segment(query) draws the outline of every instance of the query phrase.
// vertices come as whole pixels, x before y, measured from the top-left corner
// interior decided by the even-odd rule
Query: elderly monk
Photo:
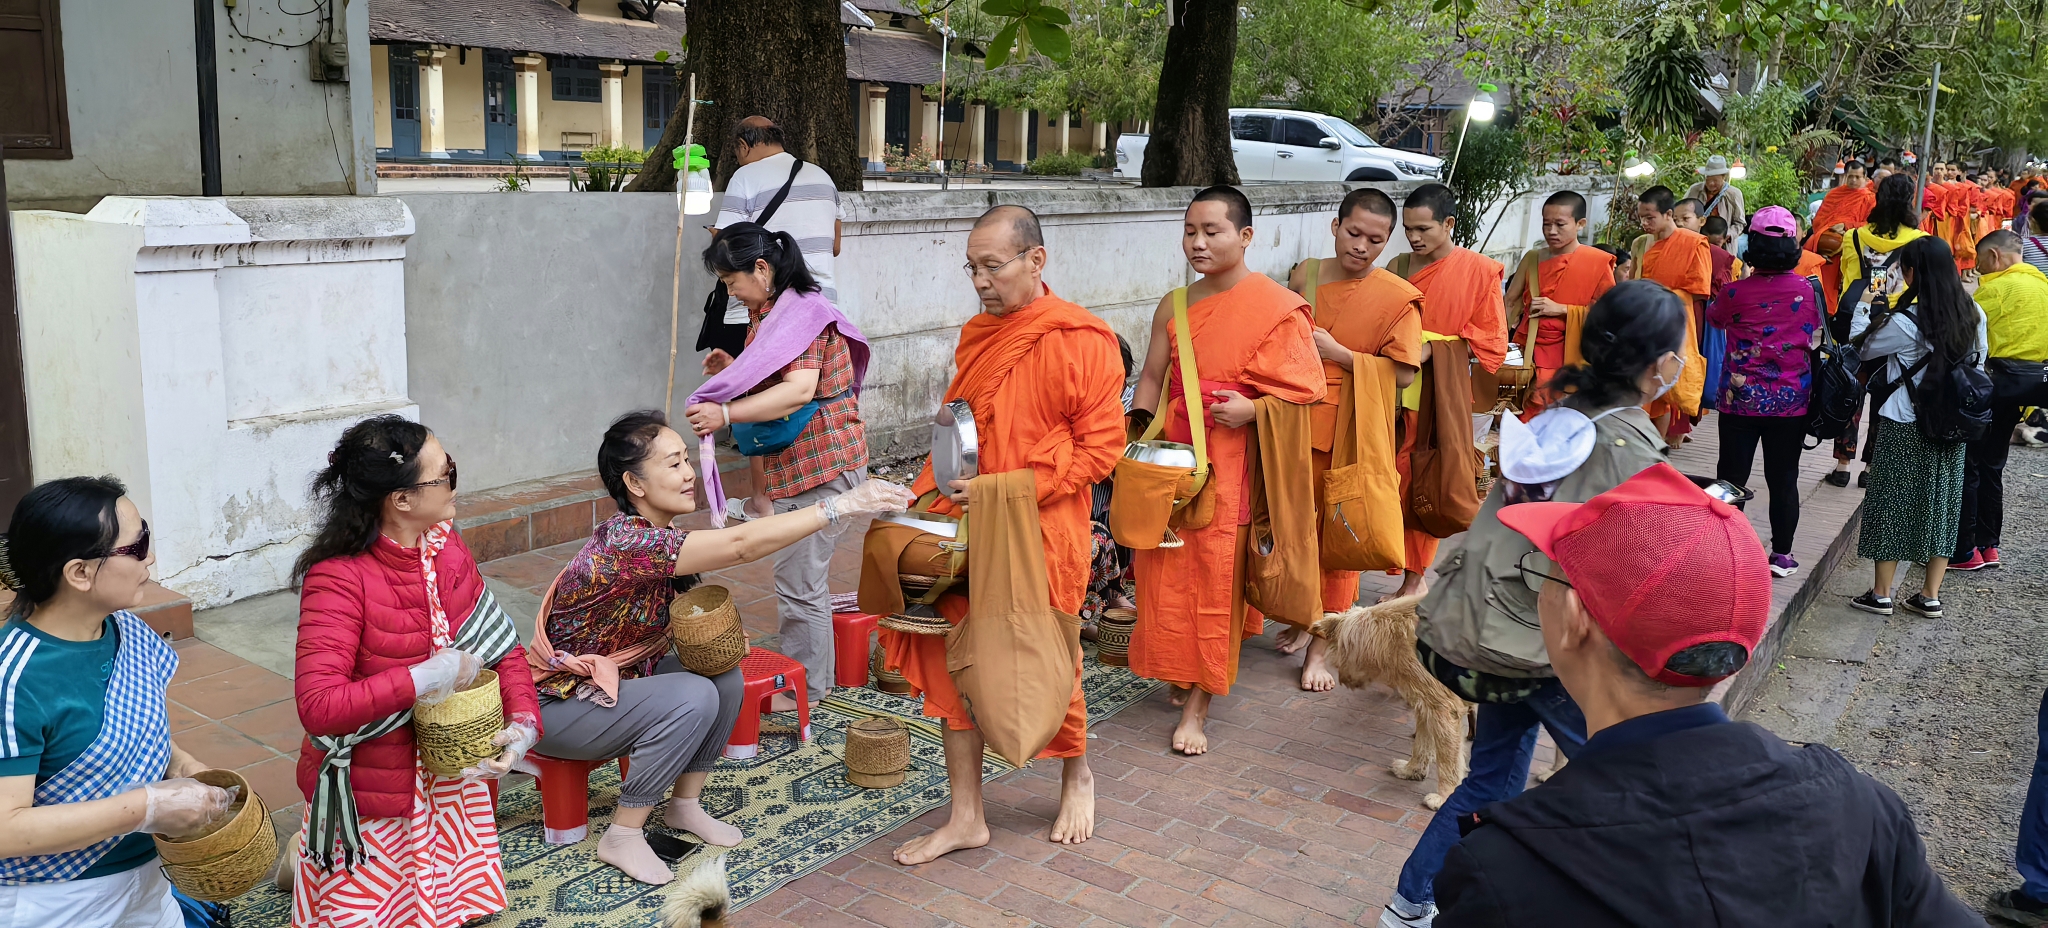
[[[1162,298],[1155,312],[1143,372],[1132,403],[1137,416],[1162,415],[1169,440],[1186,442],[1191,435],[1189,409],[1205,417],[1211,472],[1204,493],[1214,493],[1214,519],[1205,527],[1179,529],[1182,547],[1133,551],[1139,617],[1129,645],[1129,667],[1136,675],[1173,683],[1182,714],[1171,740],[1173,749],[1192,756],[1208,751],[1204,726],[1212,696],[1227,695],[1236,678],[1242,639],[1259,633],[1263,617],[1247,610],[1240,559],[1250,523],[1248,442],[1254,439],[1255,395],[1304,406],[1321,400],[1326,382],[1312,336],[1313,324],[1303,298],[1245,265],[1245,254],[1253,239],[1250,202],[1236,187],[1213,186],[1198,192],[1185,213],[1182,246],[1188,262],[1203,277],[1188,287],[1186,311],[1201,398],[1182,396],[1172,293]]]
[[[1465,340],[1473,363],[1489,372],[1496,372],[1505,359],[1507,335],[1503,297],[1504,268],[1499,262],[1454,244],[1454,232],[1459,219],[1455,197],[1447,186],[1431,182],[1415,189],[1403,202],[1402,225],[1411,253],[1397,257],[1389,267],[1423,292],[1422,325],[1426,338],[1457,338]],[[1403,583],[1381,601],[1426,593],[1424,573],[1434,561],[1440,539],[1411,525],[1405,533]],[[1397,460],[1405,499],[1413,478],[1411,463],[1419,413],[1411,408],[1403,413],[1404,438]]]
[[[1534,367],[1533,388],[1520,418],[1527,422],[1557,398],[1547,385],[1565,365],[1579,362],[1579,336],[1588,307],[1614,285],[1614,255],[1600,249],[1579,244],[1588,220],[1587,200],[1577,192],[1566,190],[1552,194],[1541,207],[1541,229],[1545,246],[1528,252],[1508,286],[1510,322],[1517,343],[1528,344],[1530,324],[1536,325],[1533,356],[1524,360]]]
[[[1864,226],[1875,203],[1874,191],[1866,175],[1866,165],[1858,159],[1845,161],[1841,183],[1828,191],[1814,217],[1812,232],[1805,244],[1805,249],[1826,259],[1820,270],[1828,315],[1836,312],[1842,286],[1840,252],[1849,231]]]
[[[1314,485],[1320,489],[1334,453],[1341,389],[1355,363],[1354,352],[1393,361],[1397,388],[1411,384],[1421,361],[1421,292],[1395,274],[1375,266],[1393,232],[1396,209],[1391,197],[1376,188],[1362,187],[1347,193],[1332,224],[1336,257],[1315,262],[1316,280],[1308,280],[1308,262],[1295,266],[1288,287],[1306,297],[1314,286],[1314,341],[1325,372],[1326,394],[1311,412],[1312,459],[1315,470]],[[1311,693],[1332,690],[1337,682],[1327,663],[1327,640],[1307,634],[1306,627],[1287,624],[1280,634],[1280,651],[1290,654],[1307,646],[1300,686]],[[1340,613],[1356,604],[1360,572],[1323,567],[1322,611]],[[1386,447],[1386,465],[1392,468],[1395,448]]]
[[[1092,564],[1091,502],[1093,486],[1109,476],[1124,444],[1121,397],[1123,368],[1117,339],[1109,325],[1083,308],[1054,295],[1041,279],[1048,257],[1037,217],[1020,205],[991,208],[978,219],[967,240],[966,267],[983,309],[963,326],[955,355],[956,371],[944,399],[968,402],[978,427],[980,472],[999,473],[1028,468],[1035,474],[1051,606],[1070,615],[1080,613]],[[984,742],[948,671],[945,637],[881,631],[888,659],[925,698],[925,715],[944,720],[943,742],[953,807],[947,824],[898,848],[893,857],[904,865],[922,864],[954,850],[983,846],[990,840],[980,791]],[[1059,808],[1047,838],[1056,844],[1076,844],[1091,838],[1094,821],[1094,782],[1087,759],[1086,713],[1077,661],[1069,712],[1058,734],[1040,756],[1065,759]],[[955,480],[931,510],[952,515],[972,510],[968,481]],[[950,594],[939,601],[940,612],[957,624],[966,614],[966,600]],[[928,461],[912,487],[920,495],[938,489]]]
[[[1689,417],[1698,416],[1704,384],[1705,362],[1698,349],[1704,303],[1712,294],[1712,255],[1705,236],[1677,225],[1675,198],[1669,188],[1658,184],[1639,196],[1637,218],[1648,234],[1638,241],[1638,277],[1657,282],[1689,298],[1693,309],[1687,316],[1687,333],[1681,353],[1685,363],[1677,386],[1668,394],[1650,401],[1645,407],[1674,445],[1678,437],[1689,430]]]

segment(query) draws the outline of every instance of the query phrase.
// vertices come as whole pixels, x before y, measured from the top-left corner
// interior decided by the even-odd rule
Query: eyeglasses
[[[447,468],[443,476],[434,480],[413,484],[407,489],[417,489],[436,486],[446,483],[451,492],[456,491],[458,472],[457,461],[450,455],[447,459]]]
[[[1537,589],[1539,585],[1530,581],[1532,577],[1543,581],[1559,583],[1568,588],[1573,585],[1561,577],[1556,577],[1528,567],[1525,560],[1532,555],[1539,555],[1540,551],[1529,551],[1518,559],[1515,566],[1525,586],[1533,590]],[[1532,619],[1502,604],[1497,594],[1490,594],[1486,597],[1487,605],[1515,622],[1527,628],[1541,630],[1540,617]]]
[[[963,269],[971,279],[977,279],[985,273],[991,279],[1009,265],[1030,252],[1032,248],[1027,248],[1018,253],[1008,260],[999,264],[991,266],[982,266],[971,263],[963,264]]]
[[[146,518],[142,523],[140,533],[136,541],[128,545],[115,548],[109,551],[104,557],[125,556],[140,561],[147,559],[151,545],[151,531]]]

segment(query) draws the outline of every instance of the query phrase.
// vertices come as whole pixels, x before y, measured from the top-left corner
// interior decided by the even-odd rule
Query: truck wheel
[[[1350,182],[1367,181],[1397,181],[1396,175],[1390,171],[1381,168],[1363,167],[1354,171],[1345,179]]]

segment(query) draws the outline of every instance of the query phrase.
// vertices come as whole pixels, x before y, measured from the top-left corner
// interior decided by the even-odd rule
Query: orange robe
[[[1465,339],[1473,362],[1490,372],[1496,372],[1506,357],[1507,335],[1503,297],[1505,268],[1498,262],[1465,248],[1455,247],[1444,258],[1408,273],[1408,281],[1423,292],[1422,330]],[[1404,569],[1420,575],[1433,563],[1440,539],[1412,526],[1404,532]],[[1397,460],[1404,498],[1412,481],[1411,460],[1419,416],[1411,409],[1402,413],[1403,437]]]
[[[981,473],[1000,473],[1029,467],[1035,473],[1052,607],[1071,614],[1080,613],[1093,565],[1091,510],[1093,486],[1108,477],[1125,443],[1121,401],[1122,363],[1115,334],[1103,320],[1047,291],[1040,298],[1004,316],[978,313],[963,326],[955,356],[956,372],[944,398],[967,400],[976,420]],[[951,730],[970,730],[970,715],[947,669],[945,637],[880,631],[887,659],[925,699],[924,715],[945,720]],[[1073,757],[1085,753],[1087,716],[1078,666],[1067,719],[1041,757]],[[949,594],[939,600],[940,612],[956,625],[966,615],[967,599]],[[920,496],[937,487],[928,461],[912,486]],[[951,500],[941,495],[931,511],[948,514],[958,513]]]
[[[1598,248],[1580,246],[1565,254],[1547,258],[1538,263],[1535,293],[1571,309],[1588,307],[1613,286],[1614,256]],[[1535,386],[1523,414],[1524,422],[1537,414],[1555,398],[1544,387],[1579,352],[1576,344],[1567,344],[1567,316],[1531,317],[1526,298],[1522,307],[1522,322],[1517,328],[1515,337],[1518,342],[1526,340],[1530,318],[1536,319],[1537,326],[1534,355],[1531,361],[1535,368]]]
[[[1979,207],[1982,191],[1974,183],[1959,181],[1947,185],[1948,189],[1945,232],[1959,270],[1969,270],[1975,268],[1975,222],[1971,212]]]
[[[1819,253],[1818,237],[1838,224],[1845,226],[1846,230],[1853,230],[1867,224],[1868,216],[1875,203],[1874,191],[1871,184],[1860,188],[1852,189],[1845,186],[1838,186],[1829,190],[1816,215],[1812,225],[1813,231],[1806,243],[1807,250]],[[1842,285],[1839,253],[1831,255],[1822,255],[1827,261],[1820,271],[1827,300],[1827,314],[1835,313]]]
[[[1264,619],[1247,609],[1237,571],[1238,544],[1248,518],[1246,449],[1251,427],[1223,428],[1210,420],[1205,431],[1212,472],[1206,492],[1215,493],[1215,518],[1204,528],[1178,530],[1182,547],[1133,551],[1139,618],[1128,647],[1129,668],[1138,675],[1225,696],[1236,679],[1242,638],[1258,634]],[[1311,336],[1312,322],[1304,299],[1262,274],[1252,273],[1226,292],[1198,300],[1186,308],[1199,381],[1239,385],[1289,403],[1310,404],[1323,398],[1324,375]],[[1186,398],[1171,393],[1162,399],[1159,414],[1170,422],[1187,422]],[[1178,347],[1169,350],[1168,385],[1180,382]],[[1208,417],[1202,398],[1196,398],[1198,413]]]
[[[1799,261],[1794,270],[1795,274],[1802,277],[1821,277],[1828,261],[1820,255],[1810,250],[1802,250]]]
[[[1696,416],[1699,411],[1700,388],[1687,389],[1688,382],[1696,379],[1703,386],[1705,361],[1698,352],[1699,331],[1695,317],[1698,306],[1711,295],[1712,273],[1711,247],[1702,234],[1680,228],[1663,240],[1654,242],[1643,253],[1640,277],[1659,283],[1688,298],[1690,311],[1686,314],[1687,331],[1680,354],[1686,358],[1680,385],[1664,397],[1649,402],[1645,407],[1652,418],[1672,412],[1674,425],[1684,416]]]
[[[1328,331],[1338,343],[1355,352],[1381,357],[1415,369],[1422,361],[1421,320],[1423,293],[1383,267],[1375,269],[1363,279],[1337,281],[1319,286],[1314,310],[1316,325]],[[1333,452],[1341,388],[1347,371],[1332,361],[1323,360],[1326,394],[1311,411],[1311,437],[1316,489],[1320,495]],[[1324,612],[1337,612],[1351,607],[1358,600],[1359,571],[1323,569],[1322,598]]]

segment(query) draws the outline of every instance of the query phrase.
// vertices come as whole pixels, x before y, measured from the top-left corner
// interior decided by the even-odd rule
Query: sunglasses
[[[436,486],[445,483],[451,492],[456,491],[458,472],[456,460],[450,455],[447,460],[447,468],[443,476],[434,480],[419,483],[412,485],[407,489],[417,489]]]
[[[114,548],[107,553],[104,557],[125,556],[141,561],[146,559],[149,553],[151,544],[151,531],[146,518],[142,523],[140,534],[136,541],[128,545]]]

